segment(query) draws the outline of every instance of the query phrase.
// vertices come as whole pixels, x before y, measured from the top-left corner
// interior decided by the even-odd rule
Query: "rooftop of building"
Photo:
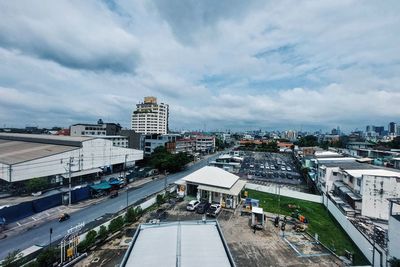
[[[212,186],[229,189],[239,180],[239,177],[220,168],[210,166],[206,166],[182,178],[184,181],[203,185]]]
[[[216,221],[180,221],[178,222],[164,222],[156,224],[143,224],[139,226],[120,266],[150,266],[210,266],[235,266],[231,255],[225,241],[220,228]]]
[[[362,169],[360,170],[371,169],[379,169],[379,167],[365,163],[355,162],[357,161],[353,161],[347,162],[349,161],[345,161],[341,162],[329,162],[321,164],[320,164],[321,166],[330,167],[339,167],[343,169],[353,170]]]
[[[82,141],[92,140],[92,137],[79,137],[61,136],[47,135],[25,134],[10,134],[0,133],[0,162],[7,165],[20,163],[32,160],[57,154],[77,149],[82,146]]]
[[[376,169],[344,169],[345,172],[354,177],[361,177],[367,175],[383,177],[395,177],[400,178],[400,170],[399,172],[386,169],[374,168]]]
[[[314,154],[315,157],[318,158],[325,158],[323,157],[328,158],[328,157],[331,158],[338,157],[342,157],[344,156],[336,152],[328,151],[316,151]]]

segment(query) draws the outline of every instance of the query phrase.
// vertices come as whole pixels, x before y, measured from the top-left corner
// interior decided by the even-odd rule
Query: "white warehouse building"
[[[112,141],[98,138],[90,137],[52,136],[45,135],[23,134],[8,134],[0,133],[0,180],[13,183],[27,180],[38,177],[52,177],[60,176],[67,178],[69,162],[71,166],[72,177],[77,177],[88,174],[100,172],[105,168],[111,168],[116,165],[120,164],[134,165],[135,161],[143,159],[143,151],[132,149],[113,146]]]

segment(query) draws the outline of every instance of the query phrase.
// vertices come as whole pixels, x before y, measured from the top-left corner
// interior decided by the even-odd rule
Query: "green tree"
[[[301,137],[298,142],[298,145],[301,147],[309,147],[318,146],[318,138],[316,136],[310,135],[306,135],[308,136]]]
[[[162,194],[158,194],[156,197],[156,200],[157,206],[161,206],[164,202],[164,196]]]
[[[36,260],[39,266],[43,267],[52,266],[54,265],[52,264],[58,261],[59,250],[56,248],[48,248],[50,249],[45,249],[44,251],[40,253]]]
[[[108,231],[111,233],[113,233],[119,230],[123,227],[124,223],[124,220],[122,216],[118,216],[117,218],[113,219],[110,223],[108,227]]]
[[[125,215],[125,222],[128,223],[133,223],[136,219],[136,210],[131,207],[127,210],[127,211]]]
[[[394,257],[390,259],[389,262],[391,267],[400,267],[400,259],[398,259]]]
[[[97,233],[95,230],[90,230],[87,234],[85,238],[86,244],[89,247],[93,245],[94,245],[96,239]]]
[[[100,227],[97,237],[98,239],[103,240],[107,237],[108,232],[106,227],[104,225],[100,226]]]
[[[20,265],[17,262],[19,258],[20,260],[21,255],[20,254],[20,250],[18,249],[13,251],[8,253],[8,254],[1,263],[0,267],[16,267]]]
[[[47,178],[43,177],[39,178],[34,178],[26,182],[26,188],[28,191],[29,192],[37,192],[43,190],[47,188],[49,183],[48,182]]]

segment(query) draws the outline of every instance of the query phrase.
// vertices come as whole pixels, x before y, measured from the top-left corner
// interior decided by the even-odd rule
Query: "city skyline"
[[[400,20],[398,16],[399,4],[393,0],[378,4],[355,1],[300,2],[294,6],[288,1],[266,3],[262,1],[241,2],[173,1],[166,5],[163,1],[130,2],[126,1],[44,2],[41,6],[16,1],[1,3],[0,30],[0,105],[0,124],[17,127],[36,125],[41,127],[64,126],[82,122],[95,122],[99,118],[129,127],[132,109],[147,95],[153,95],[170,105],[171,129],[229,129],[233,130],[260,129],[329,130],[338,126],[345,132],[355,129],[365,130],[366,125],[388,126],[391,121],[400,122],[400,93],[398,72],[400,68]]]

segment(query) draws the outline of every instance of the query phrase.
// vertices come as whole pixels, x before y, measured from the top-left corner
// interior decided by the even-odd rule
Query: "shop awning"
[[[85,175],[95,173],[102,172],[102,169],[98,168],[94,168],[92,169],[84,170],[76,172],[71,173],[71,177],[76,177]],[[66,174],[62,175],[66,178],[68,177],[68,174]]]
[[[104,182],[97,184],[89,186],[94,190],[106,190],[111,188],[111,185],[107,182]]]

